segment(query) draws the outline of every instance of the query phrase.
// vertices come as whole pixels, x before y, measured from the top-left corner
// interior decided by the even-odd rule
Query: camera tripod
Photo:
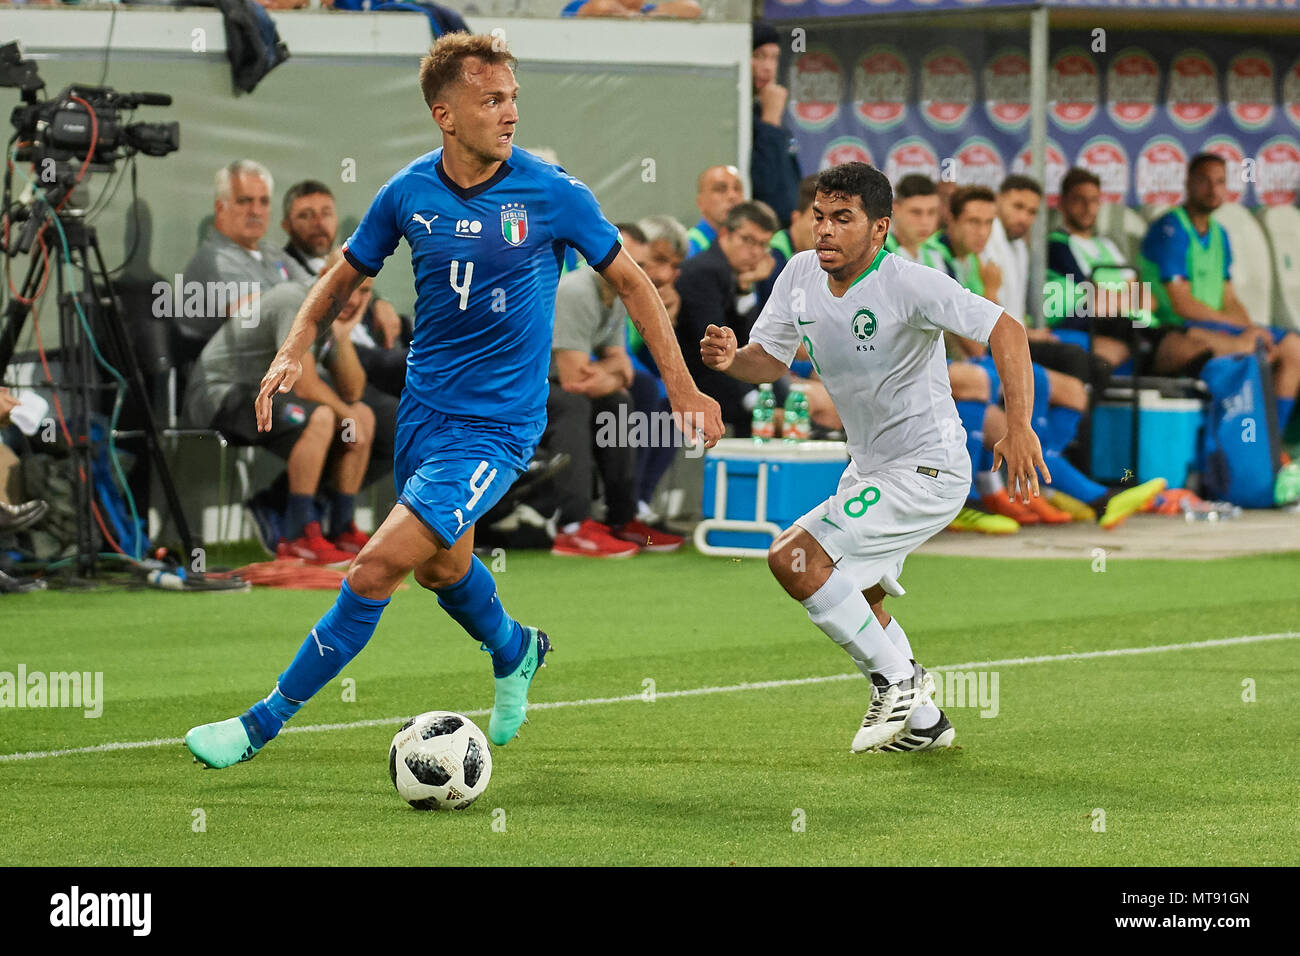
[[[49,212],[59,220],[66,247],[52,221],[45,225],[51,265],[57,275],[61,368],[56,390],[63,398],[63,419],[67,426],[74,476],[77,539],[76,570],[79,577],[94,579],[99,560],[95,540],[92,417],[96,409],[95,397],[105,386],[101,381],[94,350],[96,341],[105,360],[119,371],[126,383],[125,401],[142,416],[141,434],[187,560],[194,553],[192,537],[159,441],[159,433],[138,360],[124,325],[120,303],[111,284],[94,228],[84,222],[79,212]],[[11,299],[0,335],[0,371],[9,365],[41,277],[41,255],[34,253],[19,296]],[[75,184],[64,181],[32,205],[31,216],[15,242],[15,252],[30,251],[46,210],[54,210]],[[66,266],[81,273],[81,289],[67,287]],[[186,577],[201,577],[201,573],[189,572]]]

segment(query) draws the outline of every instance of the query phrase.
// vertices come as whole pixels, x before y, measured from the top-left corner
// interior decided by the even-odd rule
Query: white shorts
[[[914,466],[898,466],[881,469],[863,477],[851,462],[843,473],[836,493],[825,502],[796,520],[795,524],[813,536],[840,570],[847,572],[861,591],[880,584],[889,595],[900,596],[905,593],[898,583],[906,556],[935,534],[947,527],[964,505],[970,489],[969,479],[929,469],[923,474]]]

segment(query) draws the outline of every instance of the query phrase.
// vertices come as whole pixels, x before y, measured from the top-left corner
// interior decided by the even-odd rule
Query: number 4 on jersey
[[[452,259],[450,267],[450,273],[449,277],[451,288],[460,294],[459,310],[463,311],[467,309],[468,301],[474,266],[473,261],[466,261],[464,274],[463,285],[458,284],[458,277],[460,262]]]

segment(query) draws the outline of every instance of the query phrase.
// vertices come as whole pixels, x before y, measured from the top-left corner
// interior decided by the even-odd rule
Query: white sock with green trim
[[[817,592],[801,602],[808,611],[810,620],[846,651],[865,677],[874,671],[882,674],[892,683],[909,677],[914,673],[910,660],[899,652],[878,622],[864,596],[845,572],[833,568],[829,578]]]

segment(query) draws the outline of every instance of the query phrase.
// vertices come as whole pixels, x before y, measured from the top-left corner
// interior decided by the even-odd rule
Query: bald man
[[[701,173],[697,181],[697,205],[702,215],[701,220],[688,231],[689,242],[688,257],[709,248],[717,236],[717,231],[733,207],[744,200],[743,184],[736,167],[727,165],[716,165],[708,168]]]

